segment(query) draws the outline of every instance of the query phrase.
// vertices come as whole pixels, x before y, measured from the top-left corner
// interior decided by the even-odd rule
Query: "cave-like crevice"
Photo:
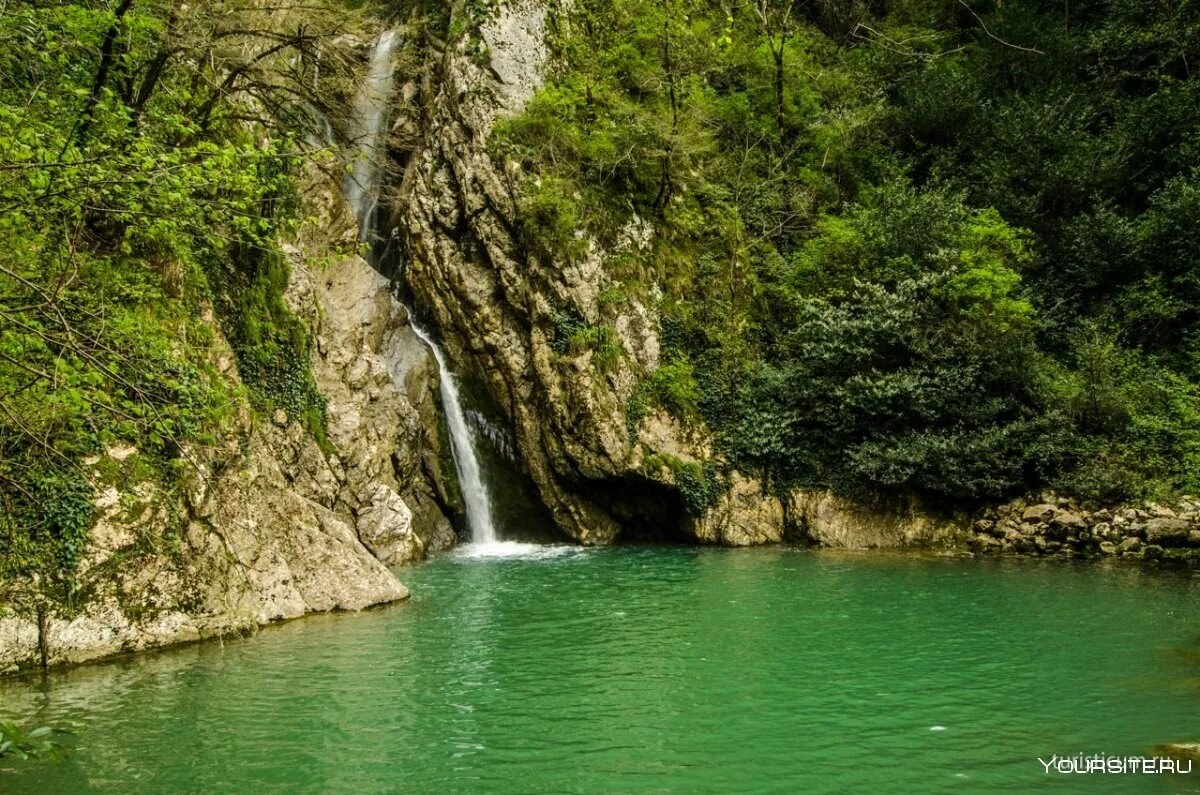
[[[639,477],[619,477],[589,482],[579,488],[579,493],[609,513],[621,526],[621,530],[614,542],[620,544],[659,543],[694,543],[695,539],[689,531],[689,516],[679,492],[669,485]]]

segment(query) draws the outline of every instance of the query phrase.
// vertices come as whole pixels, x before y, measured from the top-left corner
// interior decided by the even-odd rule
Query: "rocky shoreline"
[[[1086,510],[1074,500],[1046,492],[1035,499],[1020,499],[985,511],[973,522],[966,544],[971,552],[982,555],[1050,555],[1062,557],[1114,557],[1147,561],[1178,560],[1200,560],[1200,500],[1184,496],[1170,506],[1152,503],[1141,506]]]

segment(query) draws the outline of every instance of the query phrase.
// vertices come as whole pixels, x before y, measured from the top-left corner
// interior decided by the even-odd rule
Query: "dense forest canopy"
[[[895,2],[636,0],[596,0],[559,6],[554,39],[559,66],[524,114],[501,129],[496,148],[535,174],[522,195],[527,242],[546,259],[583,256],[577,225],[611,242],[635,216],[660,225],[652,262],[613,258],[608,265],[626,292],[662,284],[661,316],[668,361],[648,379],[633,411],[652,403],[707,422],[736,466],[766,475],[779,486],[828,485],[849,493],[920,492],[961,503],[995,499],[1048,484],[1086,498],[1109,500],[1160,494],[1200,486],[1200,416],[1198,343],[1200,164],[1200,6],[1185,1],[1129,0],[1090,3],[909,0]],[[595,329],[583,342],[602,352],[606,335]]]

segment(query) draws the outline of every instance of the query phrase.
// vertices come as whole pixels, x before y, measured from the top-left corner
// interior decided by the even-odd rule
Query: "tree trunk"
[[[121,0],[115,12],[114,21],[105,34],[100,51],[100,61],[82,114],[77,123],[76,133],[74,137],[76,146],[82,148],[85,142],[104,88],[106,84],[115,59],[117,36],[122,23],[134,0]]]
[[[772,48],[775,66],[775,87],[777,123],[780,142],[786,144],[784,89],[784,59],[786,43],[786,37],[781,37],[778,48]]]

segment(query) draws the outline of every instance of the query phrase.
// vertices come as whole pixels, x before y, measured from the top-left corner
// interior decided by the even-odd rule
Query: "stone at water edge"
[[[1131,536],[1122,541],[1117,550],[1123,554],[1136,552],[1142,547],[1142,540],[1134,536]]]
[[[360,541],[387,567],[419,562],[424,556],[424,543],[413,531],[413,513],[400,496],[386,486],[378,485],[372,494],[371,503],[359,512],[357,528]]]
[[[1104,541],[1099,544],[1099,550],[1106,555],[1114,555],[1117,551],[1117,547],[1112,542]]]
[[[1157,544],[1163,546],[1180,546],[1188,543],[1191,525],[1188,521],[1172,518],[1157,518],[1146,521],[1145,528],[1146,539],[1148,543]]]
[[[1046,504],[1039,504],[1026,508],[1022,515],[1022,520],[1029,523],[1042,522],[1046,521],[1056,514],[1058,509],[1054,505]]]
[[[1196,761],[1200,761],[1200,742],[1193,742],[1191,743],[1171,743],[1159,745],[1153,748],[1153,753],[1159,756],[1165,756],[1181,760]]]

